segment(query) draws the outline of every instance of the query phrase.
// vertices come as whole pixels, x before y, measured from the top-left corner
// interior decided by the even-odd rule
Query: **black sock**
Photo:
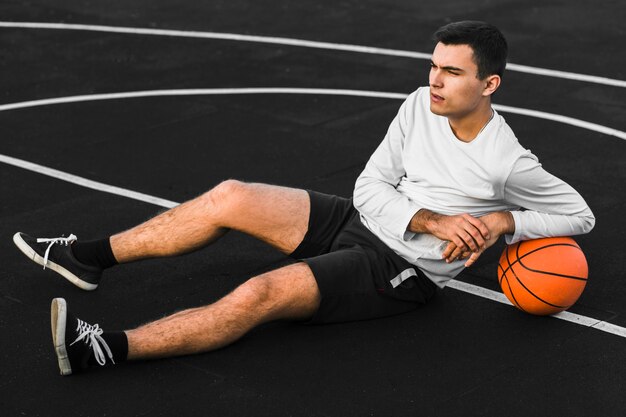
[[[101,336],[107,344],[113,356],[113,361],[109,358],[105,349],[102,350],[106,359],[106,364],[109,365],[114,363],[118,364],[126,361],[128,354],[128,342],[126,334],[124,331],[110,331],[112,332],[105,331]],[[88,362],[89,366],[99,365],[93,353]]]
[[[109,238],[99,240],[82,242],[78,241],[74,242],[71,246],[72,251],[75,257],[78,261],[87,265],[97,266],[104,269],[114,266],[118,263],[113,254],[111,247]]]

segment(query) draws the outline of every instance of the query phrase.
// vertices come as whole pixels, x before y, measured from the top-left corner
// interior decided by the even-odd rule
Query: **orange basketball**
[[[537,315],[548,315],[557,313],[570,307],[576,302],[582,293],[587,282],[588,272],[588,266],[584,254],[578,245],[571,237],[559,237],[523,241],[507,246],[500,257],[498,268],[498,277],[500,286],[504,294],[516,307],[525,312]]]

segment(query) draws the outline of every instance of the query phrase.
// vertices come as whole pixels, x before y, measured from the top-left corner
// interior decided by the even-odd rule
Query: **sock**
[[[105,331],[101,336],[105,341],[109,347],[112,353],[114,363],[118,364],[126,361],[128,354],[128,340],[125,331],[110,331],[112,332]],[[99,365],[96,360],[93,354],[87,362],[89,366]],[[104,353],[106,360],[106,364],[109,365],[113,364],[105,351]]]
[[[113,254],[111,247],[109,238],[91,241],[84,241],[86,242],[76,241],[71,245],[71,249],[75,257],[78,261],[87,265],[97,266],[104,269],[114,266],[118,263]]]

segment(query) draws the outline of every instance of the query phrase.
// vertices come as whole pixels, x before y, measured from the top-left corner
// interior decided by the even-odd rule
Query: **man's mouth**
[[[433,102],[437,102],[437,103],[441,102],[445,100],[444,98],[436,94],[432,93],[431,94],[431,99]]]

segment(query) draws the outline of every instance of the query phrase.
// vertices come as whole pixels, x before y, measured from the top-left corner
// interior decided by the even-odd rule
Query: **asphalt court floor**
[[[357,1],[331,2],[173,1],[101,2],[4,1],[0,6],[0,95],[0,247],[3,263],[0,285],[0,410],[3,415],[144,415],[301,416],[516,415],[621,416],[626,410],[624,364],[626,318],[623,250],[626,167],[625,118],[626,57],[621,48],[626,7],[614,0],[593,7],[590,2],[484,1],[468,5],[464,2]],[[446,22],[465,19],[487,20],[500,27],[510,43],[510,63],[597,77],[576,79],[508,70],[495,104],[568,117],[569,123],[500,110],[524,146],[532,150],[548,170],[574,186],[588,202],[598,220],[592,233],[575,238],[586,253],[591,275],[586,290],[570,312],[618,327],[612,333],[554,318],[529,316],[501,303],[448,287],[426,306],[412,313],[385,319],[325,326],[274,323],[258,328],[232,346],[212,353],[173,359],[128,364],[65,378],[59,377],[50,338],[49,305],[52,298],[62,296],[81,317],[109,329],[128,328],[181,309],[213,302],[249,277],[286,262],[282,254],[246,236],[232,232],[215,246],[186,256],[124,265],[109,270],[97,292],[85,293],[25,260],[10,239],[17,230],[46,237],[73,233],[84,239],[106,236],[133,225],[165,209],[158,202],[182,202],[229,178],[272,183],[349,196],[356,178],[397,112],[402,96],[427,83],[428,60],[408,57],[262,42],[183,36],[191,31],[295,39],[427,53],[432,51],[431,33]],[[502,241],[456,279],[462,282],[497,292],[496,267]],[[93,100],[10,108],[15,103],[89,95],[183,89],[179,95]],[[93,189],[44,174],[45,168],[160,198],[156,204]],[[322,89],[327,93],[302,92],[232,94],[243,88]],[[112,32],[119,28],[181,30],[181,36]],[[380,97],[348,96],[337,89],[389,93]],[[74,30],[70,24],[97,25],[104,30]],[[36,22],[33,26],[8,27],[1,22]],[[571,119],[591,123],[593,127],[572,126]],[[214,94],[208,89],[232,89],[229,94]],[[189,95],[190,89],[206,89],[205,94]],[[58,24],[55,29],[41,27],[44,22]],[[597,126],[614,130],[604,134]]]

